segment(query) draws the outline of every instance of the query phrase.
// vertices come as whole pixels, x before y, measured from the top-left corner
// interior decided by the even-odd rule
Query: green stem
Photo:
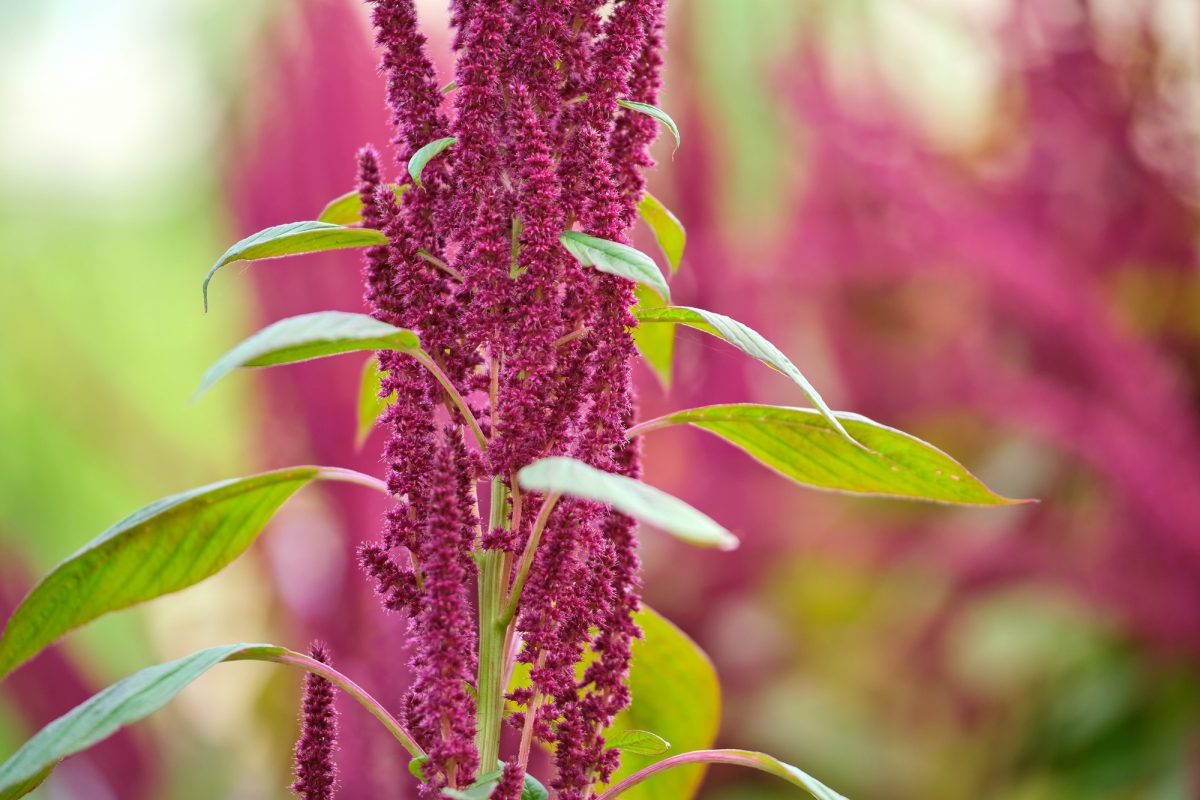
[[[422,350],[408,351],[408,353],[431,373],[442,386],[451,401],[464,418],[476,439],[481,449],[486,449],[488,442],[474,416],[463,398],[454,385],[432,358]]]
[[[349,678],[330,666],[298,652],[287,650],[281,652],[264,655],[258,654],[254,656],[255,660],[265,660],[299,667],[322,677],[336,685],[356,700],[370,713],[387,728],[408,752],[415,757],[421,757],[426,754],[412,737],[381,703]],[[228,660],[250,660],[236,657]]]
[[[500,607],[506,587],[509,562],[508,554],[499,550],[491,550],[483,553],[480,559],[479,592],[479,643],[477,689],[477,746],[481,765],[491,765],[497,761],[503,708],[505,657],[505,625],[500,623]],[[497,476],[492,482],[489,530],[508,527],[506,508],[509,490]]]
[[[521,594],[529,573],[541,535],[556,504],[562,493],[552,493],[546,496],[539,514],[534,523],[514,581],[506,603],[504,612],[500,619],[502,625],[507,626],[515,617],[519,604]]]

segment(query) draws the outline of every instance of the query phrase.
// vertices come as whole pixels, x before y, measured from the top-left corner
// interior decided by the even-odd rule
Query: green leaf
[[[384,707],[355,683],[327,665],[303,654],[270,644],[236,644],[208,648],[172,662],[144,669],[108,687],[46,726],[0,766],[0,798],[17,798],[36,787],[58,762],[103,740],[124,726],[138,721],[162,707],[183,689],[218,663],[249,660],[264,661],[299,667],[319,675],[334,684],[358,702],[386,727],[409,752],[419,757],[423,754],[419,746]]]
[[[418,187],[421,186],[421,176],[425,168],[432,159],[443,151],[457,142],[457,137],[445,137],[433,141],[420,148],[409,160],[407,166],[408,172]]]
[[[721,692],[715,671],[707,655],[683,632],[648,606],[643,606],[633,617],[644,635],[632,643],[632,658],[628,682],[631,692],[631,703],[604,733],[611,747],[625,736],[643,734],[648,727],[659,731],[677,746],[688,749],[703,749],[711,746],[717,734],[721,711]],[[627,793],[636,800],[686,800],[695,794],[706,768],[701,764],[675,770],[668,776],[648,786],[638,785]],[[659,761],[658,757],[644,756],[626,749],[622,754],[622,765],[613,777],[615,782]],[[528,664],[516,663],[507,692],[530,687],[530,668]],[[586,648],[576,672],[581,680],[586,667],[596,656]],[[511,712],[521,708],[510,703]]]
[[[638,206],[638,213],[648,225],[669,263],[672,276],[676,273],[680,266],[686,243],[686,232],[681,222],[665,205],[649,192],[645,192]]]
[[[852,438],[839,421],[817,391],[793,363],[775,346],[751,328],[729,317],[702,309],[679,306],[652,308],[638,306],[633,313],[640,323],[667,323],[682,324],[713,335],[736,347],[752,357],[781,372],[799,386],[813,404],[837,431],[853,442]]]
[[[4,793],[24,785],[46,772],[62,759],[84,750],[108,737],[124,726],[138,721],[161,708],[183,689],[218,663],[236,658],[253,659],[288,652],[283,648],[259,644],[239,644],[209,648],[177,660],[142,670],[110,686],[46,726],[0,766],[0,797],[11,796]]]
[[[526,773],[521,795],[521,800],[548,800],[549,794],[544,785],[530,774]]]
[[[681,144],[681,139],[679,129],[671,117],[664,111],[650,104],[621,99],[617,101],[618,105],[627,109],[650,116],[666,126],[671,132],[674,137],[677,149]]]
[[[726,751],[743,756],[749,763],[745,766],[750,766],[778,777],[794,785],[805,789],[819,800],[847,800],[844,796],[830,788],[798,768],[765,753],[749,751]]]
[[[300,488],[318,479],[357,482],[382,488],[380,481],[345,470],[302,466],[224,481],[161,499],[133,513],[66,559],[33,588],[11,616],[0,638],[0,679],[64,633],[101,616],[192,586],[221,570],[249,547],[278,508]]]
[[[197,398],[222,377],[238,367],[263,367],[295,363],[350,352],[388,349],[404,352],[415,352],[421,348],[416,334],[362,314],[326,311],[285,318],[261,330],[240,343],[219,359],[204,376],[196,393]]]
[[[619,749],[626,753],[649,756],[663,755],[671,748],[670,742],[651,732],[642,730],[633,729],[623,731],[616,736],[608,739],[607,748],[614,748]]]
[[[730,550],[737,547],[738,541],[729,531],[706,515],[674,496],[632,478],[599,470],[573,458],[549,456],[523,468],[517,473],[521,488],[546,494],[562,494],[606,504],[620,512],[665,531],[692,545]]]
[[[40,786],[54,769],[55,764],[51,764],[39,773],[26,780],[5,789],[0,789],[0,800],[16,800],[27,795]]]
[[[819,413],[810,409],[751,404],[730,404],[687,409],[630,428],[630,436],[674,425],[689,424],[719,436],[786,477],[804,486],[847,493],[915,499],[947,504],[998,506],[1029,502],[1002,497],[992,491],[950,456],[916,437],[853,413],[837,412],[836,417],[849,433],[868,450],[851,444]]]
[[[670,297],[669,286],[652,258],[632,247],[574,231],[566,231],[560,237],[561,244],[584,266],[591,266],[601,271],[622,277],[650,287],[669,303]]]
[[[424,772],[424,766],[429,760],[429,756],[420,756],[411,759],[408,765],[408,769],[410,773],[419,780],[424,782],[429,779]]]
[[[818,800],[847,800],[843,796],[801,770],[764,753],[741,750],[726,749],[689,752],[662,760],[621,782],[599,796],[597,800],[614,800],[618,797],[647,797],[636,792],[647,784],[642,782],[657,774],[665,773],[669,770],[678,769],[683,765],[690,769],[692,765],[712,763],[727,764],[752,768],[771,774],[805,790]],[[649,785],[660,784],[664,779],[658,778]],[[668,795],[653,795],[665,800]]]
[[[676,326],[668,324],[650,324],[635,326],[631,332],[636,347],[660,383],[664,390],[670,390],[672,379]],[[635,317],[639,309],[660,306],[662,301],[652,290],[639,283],[635,288],[635,293],[638,303],[634,310]]]
[[[360,193],[356,190],[340,196],[329,202],[324,208],[318,218],[319,222],[341,225],[345,226],[360,224],[362,220],[362,203]],[[410,188],[410,184],[393,184],[391,187],[398,201],[402,198],[403,194]]]
[[[717,735],[721,713],[721,691],[714,667],[702,649],[676,626],[649,607],[644,606],[634,617],[644,637],[633,642],[629,685],[633,702],[616,719],[606,735],[610,743],[623,749],[621,765],[613,779],[614,783],[660,760],[661,754],[642,754],[618,742],[624,737],[651,729],[662,735],[661,741],[677,748],[691,750],[711,747]],[[648,784],[641,784],[625,793],[631,800],[688,800],[698,791],[705,772],[703,764],[676,769]]]
[[[355,441],[356,449],[361,449],[374,426],[389,404],[394,401],[396,396],[394,391],[386,397],[382,397],[382,377],[377,356],[371,356],[363,366],[357,412],[357,429]]]
[[[463,789],[451,789],[447,788],[442,790],[443,796],[457,800],[487,800],[498,783],[503,771],[502,767],[480,776],[470,787]],[[521,796],[521,800],[548,800],[548,793],[544,786],[530,774],[525,773]]]
[[[217,270],[233,261],[266,259],[304,253],[387,244],[388,240],[383,233],[370,229],[349,227],[318,221],[302,221],[270,227],[239,241],[228,249],[206,274],[202,286],[205,310],[208,306],[208,286]]]

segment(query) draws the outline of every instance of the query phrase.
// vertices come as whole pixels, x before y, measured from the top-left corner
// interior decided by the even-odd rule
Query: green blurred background
[[[662,149],[652,184],[689,226],[689,255],[675,292],[690,302],[733,313],[780,343],[834,404],[929,437],[1005,493],[1043,498],[1037,510],[961,511],[808,494],[685,432],[650,443],[648,475],[736,526],[749,546],[719,559],[646,540],[647,598],[709,650],[726,684],[721,744],[773,751],[856,798],[1199,798],[1200,672],[1200,456],[1195,455],[1200,294],[1195,276],[1197,141],[1200,136],[1200,10],[1192,0],[1024,3],[1013,0],[673,0],[665,104],[684,129],[684,150]],[[227,347],[283,305],[321,308],[316,273],[267,267],[220,276],[211,313],[201,313],[199,278],[226,245],[259,227],[312,214],[351,183],[353,147],[382,135],[382,96],[360,4],[333,0],[41,0],[0,2],[0,598],[9,609],[38,575],[131,509],[182,488],[310,457],[352,453],[354,378],[308,408],[304,380],[243,377],[191,404],[201,371]],[[225,573],[192,590],[88,626],[0,688],[0,756],[91,690],[135,669],[222,641],[278,641],[298,647],[330,620],[331,595],[358,591],[349,548],[371,534],[338,497],[314,494],[293,504],[262,543]],[[72,759],[36,797],[285,798],[298,679],[246,664],[210,677],[96,760]],[[785,387],[696,338],[681,337],[677,383],[667,395],[643,374],[646,412],[709,401],[795,402]],[[718,800],[767,800],[795,795],[770,780],[717,770],[701,796]],[[354,309],[354,257],[319,262],[339,271],[340,301]],[[444,51],[445,9],[426,1],[426,28]],[[349,21],[332,43],[322,13]],[[359,85],[327,70],[366,66]],[[1010,246],[1015,252],[989,269],[974,268]]]

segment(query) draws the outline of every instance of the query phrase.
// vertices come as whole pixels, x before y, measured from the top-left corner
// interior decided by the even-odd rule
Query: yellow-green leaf
[[[324,664],[302,654],[271,644],[233,644],[208,648],[171,662],[143,669],[106,688],[47,725],[0,766],[0,799],[17,798],[35,788],[61,760],[97,744],[123,727],[137,722],[161,708],[186,687],[219,663],[252,660],[279,663],[302,668],[320,675],[333,683],[357,701],[382,723],[408,751],[419,757],[423,754],[419,746],[380,703],[347,678]]]
[[[644,103],[622,99],[617,101],[618,105],[627,109],[652,117],[668,128],[674,137],[677,149],[681,144],[681,136],[677,125],[667,113],[658,107]]]
[[[751,404],[733,404],[702,407],[676,412],[636,426],[629,431],[632,436],[674,425],[690,425],[715,434],[791,480],[809,487],[854,494],[895,497],[948,504],[998,506],[1027,502],[999,496],[947,454],[916,437],[855,414],[836,411],[836,418],[864,448],[852,444],[819,413],[810,409]]]
[[[666,280],[652,258],[631,246],[573,231],[566,231],[560,237],[561,244],[584,266],[591,266],[601,271],[631,280],[649,287],[659,294],[666,302],[670,302],[670,290]]]
[[[394,391],[386,398],[381,396],[382,388],[382,377],[377,356],[371,356],[363,366],[357,410],[357,429],[355,442],[356,448],[361,448],[376,423],[387,407],[395,398]]]
[[[222,377],[239,367],[263,367],[294,363],[343,353],[386,349],[413,353],[420,349],[419,338],[412,331],[396,327],[364,314],[326,311],[285,318],[259,331],[234,347],[217,361],[205,374],[197,391],[198,397]]]
[[[664,389],[669,390],[672,380],[676,326],[669,324],[638,324],[631,332],[636,347]],[[639,284],[635,287],[635,293],[638,303],[634,310],[635,317],[641,308],[649,308],[661,305],[661,298],[646,286]]]
[[[350,227],[318,221],[301,221],[269,227],[234,244],[220,257],[207,274],[202,284],[202,293],[206,311],[208,304],[208,287],[215,273],[222,267],[234,261],[268,259],[304,253],[386,244],[388,240],[384,234],[376,230]]]
[[[680,266],[686,243],[686,232],[680,220],[659,200],[649,192],[645,192],[638,206],[638,213],[648,225],[669,263],[672,275],[677,272]]]
[[[362,201],[359,192],[355,190],[340,196],[327,203],[318,218],[319,222],[348,226],[360,224],[362,220]],[[403,195],[410,187],[410,184],[394,184],[390,186],[399,202]]]
[[[605,737],[613,743],[628,731],[653,731],[675,751],[705,749],[715,742],[721,715],[721,692],[716,673],[707,655],[685,634],[669,621],[647,606],[634,617],[643,632],[643,638],[634,641],[629,682],[632,698],[631,705],[617,717]],[[705,772],[704,765],[690,765],[674,769],[651,782],[634,787],[622,795],[632,800],[690,800],[698,791]],[[622,755],[622,764],[613,779],[614,783],[660,760],[664,755],[645,755],[626,750]]]
[[[131,514],[66,559],[34,587],[11,616],[0,638],[0,679],[33,656],[64,633],[101,616],[192,586],[220,571],[250,546],[279,507],[298,490],[314,480],[335,480],[361,483],[387,491],[380,481],[348,470],[302,466],[219,482],[161,499]]]
[[[408,162],[407,169],[417,186],[421,186],[421,176],[425,168],[433,158],[457,142],[457,137],[445,137],[433,141],[425,145],[415,152]]]
[[[673,535],[689,544],[730,550],[736,548],[738,541],[729,531],[709,517],[678,498],[635,479],[597,469],[578,460],[566,457],[547,457],[523,468],[517,473],[521,488],[545,494],[562,494],[609,505],[620,512]]]
[[[640,323],[682,324],[707,333],[723,340],[750,356],[775,369],[789,378],[799,387],[835,430],[854,442],[815,388],[786,355],[759,333],[748,326],[727,316],[702,309],[679,306],[651,307],[638,306],[633,313]]]

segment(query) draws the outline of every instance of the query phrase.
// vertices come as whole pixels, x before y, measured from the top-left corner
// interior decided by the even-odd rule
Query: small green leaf
[[[548,800],[549,794],[547,790],[543,784],[530,774],[526,773],[524,780],[521,796],[521,800]]]
[[[607,748],[615,748],[627,753],[648,756],[655,756],[665,754],[671,747],[669,742],[661,737],[649,731],[631,729],[623,731],[616,736],[609,739],[607,743]]]
[[[677,149],[681,144],[681,139],[679,129],[671,117],[664,111],[652,105],[623,99],[617,101],[618,105],[627,109],[650,116],[666,126],[671,132],[675,140]]]
[[[158,500],[125,518],[62,562],[30,592],[11,616],[0,638],[0,679],[64,633],[101,616],[192,586],[221,570],[249,547],[278,508],[294,493],[312,481],[321,479],[357,482],[384,488],[378,480],[345,470],[303,466],[220,482]]]
[[[207,273],[202,285],[205,311],[208,307],[208,286],[217,270],[233,261],[267,259],[298,254],[385,244],[389,241],[383,233],[372,229],[354,228],[317,221],[302,221],[270,227],[239,241],[228,249]]]
[[[671,307],[649,308],[639,306],[634,313],[640,323],[667,323],[682,324],[713,335],[736,347],[752,357],[779,371],[796,383],[831,425],[853,443],[853,440],[814,387],[793,363],[777,347],[751,328],[729,317],[702,309],[685,307]]]
[[[382,377],[377,356],[371,356],[364,365],[361,378],[357,412],[357,429],[355,441],[356,449],[361,449],[379,418],[386,410],[387,406],[394,401],[396,396],[394,391],[385,398],[381,396],[382,388]]]
[[[424,765],[429,761],[429,756],[421,756],[411,759],[408,765],[408,769],[411,774],[419,780],[423,782],[429,780],[424,773]]]
[[[492,791],[498,783],[502,773],[502,769],[495,769],[479,776],[471,786],[464,789],[442,788],[442,796],[456,800],[488,800]]]
[[[338,197],[328,203],[324,208],[318,218],[319,222],[348,226],[362,223],[362,203],[360,193],[356,190]],[[410,184],[393,184],[391,187],[398,201],[402,198],[403,194],[410,188]]]
[[[631,334],[637,349],[653,372],[664,390],[669,390],[672,382],[673,358],[676,334],[676,326],[667,324],[647,324],[634,327]],[[638,313],[638,309],[661,306],[661,298],[646,286],[639,284],[635,287],[635,293],[638,303],[634,310],[635,317]]]
[[[443,151],[457,142],[457,137],[445,137],[433,141],[418,149],[409,160],[407,166],[408,172],[418,187],[421,187],[421,176],[425,168],[432,159]]]
[[[457,89],[458,87],[457,81],[452,80],[442,86],[440,90],[441,94],[447,94]]]
[[[142,670],[110,686],[46,726],[0,766],[0,797],[46,772],[62,759],[86,749],[108,737],[124,726],[138,721],[158,710],[187,686],[217,664],[234,658],[251,659],[288,652],[283,648],[259,644],[239,644],[208,648],[178,660]]]
[[[949,504],[999,506],[1026,502],[997,495],[948,455],[916,437],[855,414],[836,412],[836,418],[863,447],[852,445],[820,413],[809,409],[750,404],[729,404],[690,409],[670,414],[632,428],[631,435],[674,425],[689,424],[719,436],[786,477],[804,486],[853,494],[885,496]]]
[[[601,271],[622,277],[650,287],[669,303],[670,297],[669,286],[652,258],[632,247],[574,231],[566,231],[560,237],[561,244],[584,266],[591,266]]]
[[[471,786],[465,789],[457,789],[443,788],[442,796],[456,800],[488,800],[503,774],[503,766],[477,778]],[[541,782],[526,772],[524,779],[520,800],[548,800],[548,792]]]
[[[648,225],[669,263],[672,275],[676,273],[680,266],[686,243],[686,232],[680,221],[661,201],[646,191],[638,205],[638,213]]]
[[[731,550],[737,547],[738,540],[721,525],[678,498],[635,479],[599,470],[575,459],[564,457],[552,457],[542,459],[521,469],[518,474],[520,485],[525,489],[546,494],[557,493],[610,505],[618,511],[669,533],[693,545]]]
[[[406,329],[401,329],[363,314],[328,311],[308,314],[283,319],[261,330],[237,345],[218,360],[205,374],[196,393],[197,398],[225,375],[239,367],[263,367],[295,363],[343,353],[385,349],[411,353],[420,349],[420,343],[416,334]]]
[[[605,736],[614,744],[627,734],[651,729],[659,733],[676,748],[687,750],[704,749],[712,746],[719,728],[721,713],[721,692],[716,672],[709,658],[695,642],[671,622],[645,605],[634,617],[644,636],[633,641],[629,683],[632,700],[630,706],[620,713]],[[687,800],[696,794],[704,777],[705,767],[701,764],[675,769],[651,782],[638,785],[624,794],[629,800]],[[619,744],[623,748],[621,765],[613,779],[615,783],[660,760],[661,754],[644,755]]]

